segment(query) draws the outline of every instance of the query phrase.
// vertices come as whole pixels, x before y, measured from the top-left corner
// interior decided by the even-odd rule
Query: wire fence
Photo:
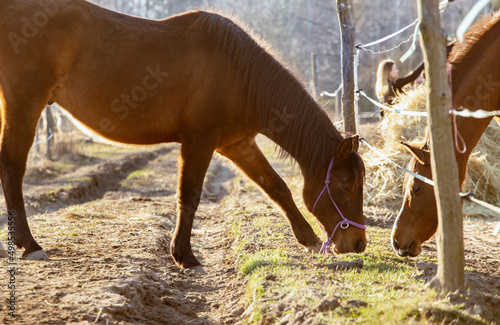
[[[376,153],[379,157],[385,160],[398,168],[427,184],[433,186],[435,185],[434,181],[421,175],[410,170],[398,164],[389,158],[389,157],[378,150],[373,146],[366,141],[365,139],[361,138],[361,142],[369,149]],[[500,208],[488,203],[478,199],[475,197],[475,193],[470,192],[468,193],[460,193],[459,195],[464,199],[482,206],[483,207],[499,214],[500,216]]]
[[[399,48],[412,40],[412,44],[408,50],[400,59],[401,63],[405,61],[414,53],[416,46],[416,41],[420,23],[418,18],[410,24],[391,34],[369,43],[356,45],[355,59],[355,67],[356,75],[358,71],[359,54],[361,50],[375,54],[380,54],[389,52]],[[355,77],[355,87],[356,91],[355,100],[355,113],[358,117],[358,112],[357,112],[359,97],[363,96],[378,108],[393,112],[401,115],[423,117],[428,117],[427,112],[420,112],[404,110],[390,107],[379,102],[369,97],[364,90],[358,88],[357,79],[357,74]],[[480,110],[472,111],[462,108],[449,110],[451,115],[467,118],[487,118],[495,116],[500,116],[500,111],[490,111]],[[360,141],[368,148],[373,151],[382,158],[403,171],[428,184],[434,186],[434,182],[427,178],[397,164],[388,157],[371,145],[364,139]],[[414,26],[414,31],[412,35],[395,46],[385,50],[377,51],[370,49],[370,47],[383,43],[399,35]],[[474,193],[460,193],[462,198],[479,205],[485,208],[500,214],[500,208],[488,203],[475,198]],[[474,7],[473,7],[462,23],[459,28],[466,29],[470,26],[473,20],[469,17],[476,16],[479,12],[478,7],[482,5],[482,9],[487,2],[482,0]],[[449,0],[444,0],[440,2],[440,12],[441,14],[446,10]],[[342,85],[333,93],[322,92],[321,94],[337,96],[339,90]],[[495,230],[496,233],[500,232],[500,221]]]

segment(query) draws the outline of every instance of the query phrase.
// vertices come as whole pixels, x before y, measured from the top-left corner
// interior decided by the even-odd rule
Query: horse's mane
[[[454,46],[449,59],[450,64],[456,68],[461,65],[468,65],[470,60],[476,60],[477,56],[483,51],[498,37],[499,33],[498,27],[500,27],[499,20],[500,22],[500,11],[482,17],[477,23],[470,27],[464,37],[464,41],[458,43]],[[480,45],[479,43],[486,44],[486,47]]]
[[[253,107],[256,109],[257,123],[259,130],[264,130],[273,124],[273,119],[279,123],[288,123],[275,136],[274,140],[281,147],[280,156],[284,158],[291,156],[301,163],[301,167],[311,172],[317,172],[319,166],[327,163],[337,146],[343,138],[333,125],[327,115],[309,94],[293,74],[274,57],[274,53],[267,46],[250,35],[231,20],[214,13],[201,12],[202,24],[208,28],[208,33],[214,36],[222,53],[227,56],[229,68],[237,70],[237,78],[234,82],[239,85],[236,91],[245,92],[247,110]],[[292,117],[288,120],[281,120],[277,113]]]
[[[463,70],[459,67],[468,67],[473,66],[479,56],[483,54],[483,53],[494,40],[498,38],[500,25],[500,11],[481,17],[474,25],[469,28],[462,42],[456,42],[449,56],[448,61],[452,68],[452,71],[457,72]],[[421,149],[430,150],[430,134],[428,129],[426,129],[424,143]]]

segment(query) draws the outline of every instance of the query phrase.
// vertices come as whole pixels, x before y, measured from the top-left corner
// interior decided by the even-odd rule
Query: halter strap
[[[335,233],[339,226],[343,229],[347,228],[351,225],[362,229],[366,229],[366,226],[357,223],[344,217],[338,206],[333,199],[330,190],[329,186],[330,182],[331,171],[335,157],[335,155],[331,160],[328,169],[325,181],[325,185],[317,198],[312,210],[314,212],[316,206],[325,191],[327,191],[331,201],[338,212],[342,219],[342,220],[338,222],[333,231],[330,237],[326,231],[319,223],[316,218],[317,225],[322,229],[325,234],[326,238],[325,242],[323,242],[320,250],[320,254],[327,254],[331,246],[333,237]]]
[[[458,130],[457,124],[456,121],[456,116],[457,115],[453,114],[455,110],[452,103],[453,99],[453,92],[451,70],[451,66],[449,63],[447,67],[447,73],[449,78],[449,82],[451,91],[450,112],[451,110],[452,119],[453,131],[455,147],[457,151],[461,154],[463,154],[466,152],[467,148],[466,144],[462,136]],[[462,145],[462,150],[459,146],[459,140],[461,141]]]

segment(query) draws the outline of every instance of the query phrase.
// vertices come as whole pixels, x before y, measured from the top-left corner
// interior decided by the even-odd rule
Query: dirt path
[[[251,220],[253,216],[247,208],[263,211],[275,222],[286,222],[275,207],[255,187],[250,186],[232,171],[227,161],[214,159],[208,171],[201,203],[195,219],[192,241],[194,253],[204,265],[207,275],[177,268],[168,252],[170,238],[175,226],[178,146],[166,146],[146,152],[122,155],[107,160],[91,159],[70,172],[41,174],[35,179],[28,179],[26,193],[29,210],[36,215],[29,220],[35,237],[46,250],[51,260],[47,262],[17,261],[16,318],[7,317],[8,304],[0,303],[0,323],[11,324],[219,324],[239,323],[248,304],[245,294],[246,279],[238,275],[238,257],[234,249],[234,236],[228,236],[237,220]],[[498,240],[486,233],[489,226],[482,223],[466,223],[467,264],[479,270],[476,277],[468,280],[476,287],[499,287],[500,270]],[[388,211],[368,209],[368,226],[391,227],[387,217]],[[289,232],[277,239],[278,245],[295,245],[299,254],[300,249]],[[422,278],[435,273],[433,262],[419,266]],[[8,300],[7,277],[1,276],[1,302]],[[240,251],[253,252],[259,249],[258,244],[250,241]],[[435,246],[432,242],[424,246],[424,254],[435,254]],[[257,236],[259,230],[249,227],[242,236]],[[287,181],[295,183],[301,180],[292,175],[286,175]],[[6,274],[6,261],[2,261],[2,273]]]
[[[176,162],[178,153],[177,147],[168,147],[152,152],[128,155],[106,162],[98,161],[73,173],[45,181],[36,186],[31,182],[26,194],[30,211],[57,210],[32,217],[30,223],[35,236],[51,258],[49,262],[18,262],[17,287],[17,316],[14,320],[6,316],[7,304],[0,304],[1,322],[21,324],[63,324],[68,322],[166,324],[218,324],[235,310],[237,315],[244,287],[238,283],[234,258],[225,232],[231,220],[224,217],[232,207],[221,207],[218,203],[226,197],[231,189],[234,173],[218,160],[214,160],[209,170],[202,200],[193,231],[193,249],[204,265],[209,276],[177,268],[168,253],[171,232],[175,225]],[[7,298],[7,290],[2,290],[2,302]],[[2,288],[6,288],[6,282],[1,282]]]

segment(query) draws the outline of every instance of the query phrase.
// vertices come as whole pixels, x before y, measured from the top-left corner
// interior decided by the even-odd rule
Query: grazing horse
[[[500,66],[497,61],[500,56],[500,11],[490,16],[486,17],[470,28],[463,42],[455,45],[449,58],[448,69],[450,74],[452,90],[452,107],[457,108],[461,107],[474,111],[480,109],[488,111],[498,110],[500,106]],[[400,256],[417,256],[421,251],[421,244],[431,238],[437,229],[438,220],[436,203],[433,187],[410,175],[406,175],[404,183],[404,202],[395,222],[392,233],[392,245],[396,253]],[[468,117],[457,117],[455,135],[455,158],[458,165],[460,185],[464,182],[469,156],[490,123],[493,117],[479,119]],[[409,163],[408,169],[432,179],[429,146],[429,136],[427,132],[425,144],[420,148],[405,144],[414,157]],[[499,123],[500,119],[495,117]]]
[[[2,107],[2,124],[0,144],[0,174],[8,211],[15,223],[15,245],[25,249],[23,257],[27,259],[48,259],[31,234],[27,221],[23,199],[22,186],[28,152],[32,144],[40,114],[47,103],[57,103],[76,119],[99,136],[111,141],[130,144],[180,143],[177,223],[170,247],[170,251],[176,263],[185,268],[200,265],[192,252],[190,239],[194,215],[199,203],[204,177],[214,151],[229,159],[254,182],[282,209],[298,242],[312,251],[318,251],[321,242],[295,204],[287,185],[272,168],[256,144],[255,137],[260,133],[271,139],[281,148],[283,156],[291,156],[299,165],[304,177],[303,199],[335,245],[333,250],[338,253],[363,251],[366,245],[362,204],[364,165],[358,153],[358,136],[343,138],[325,113],[288,69],[281,64],[261,45],[229,19],[213,13],[194,11],[162,20],[148,20],[110,11],[83,0],[22,1],[0,0],[0,96]],[[323,193],[326,188],[335,202]],[[325,188],[325,175],[330,177]]]

